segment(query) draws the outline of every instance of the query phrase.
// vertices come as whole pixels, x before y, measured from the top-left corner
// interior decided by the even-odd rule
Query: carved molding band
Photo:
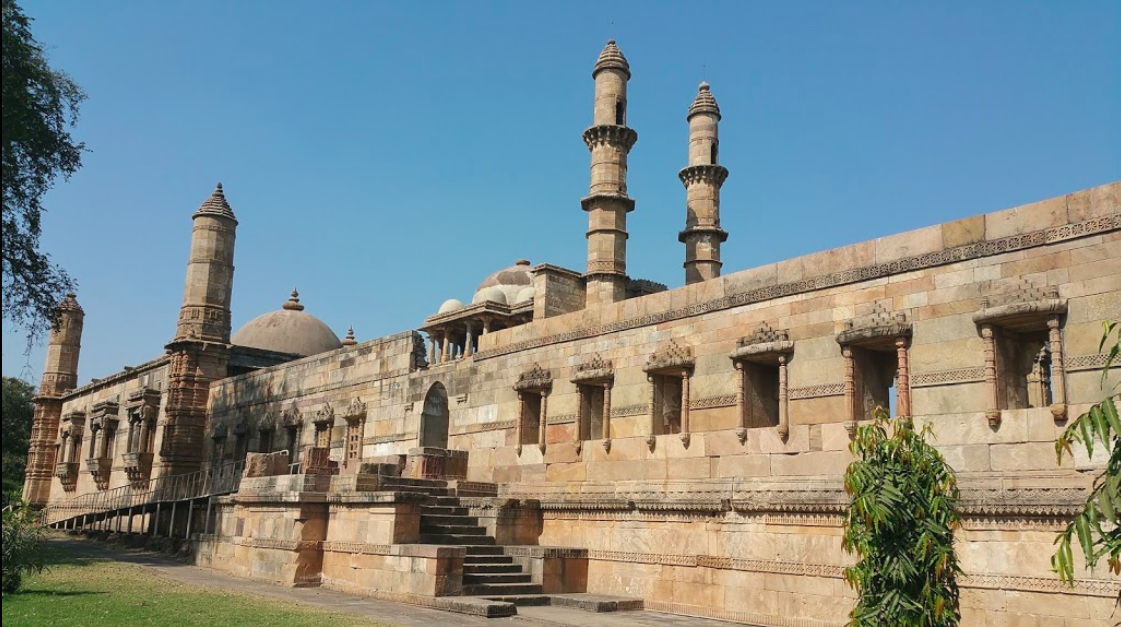
[[[577,415],[573,413],[571,414],[566,414],[552,415],[547,417],[547,424],[552,425],[567,424],[576,422]]]
[[[789,396],[790,400],[800,400],[813,398],[844,395],[844,383],[836,383],[834,384],[826,384],[789,389]]]
[[[1105,367],[1106,363],[1106,355],[1102,354],[1067,356],[1064,361],[1066,372],[1089,370],[1099,370]],[[1112,363],[1111,369],[1121,369],[1121,360]]]
[[[397,434],[392,434],[377,436],[371,436],[363,439],[363,445],[372,445],[416,439],[416,434],[396,433]],[[332,442],[332,447],[335,445]]]
[[[950,384],[972,382],[984,382],[984,366],[937,371],[926,373],[912,374],[910,380],[911,387],[927,387]]]
[[[651,411],[649,404],[635,404],[637,405],[622,406],[613,408],[610,414],[612,418],[633,416],[649,414]]]
[[[516,420],[508,420],[504,421],[498,421],[486,423],[482,423],[470,426],[461,431],[451,434],[454,435],[466,435],[489,431],[509,429],[515,428],[516,424]]]
[[[689,405],[690,409],[707,409],[724,407],[735,406],[736,402],[736,395],[726,395],[722,396],[697,399],[691,399]]]
[[[966,245],[888,262],[755,289],[737,294],[729,295],[690,306],[515,343],[475,353],[476,361],[487,359],[539,347],[649,326],[740,306],[842,285],[850,284],[916,270],[930,268],[1034,247],[1050,243],[1121,229],[1121,214],[1114,214],[1079,223],[1055,227],[1044,230]]]

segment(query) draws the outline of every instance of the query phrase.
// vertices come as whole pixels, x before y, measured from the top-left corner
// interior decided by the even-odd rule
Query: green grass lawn
[[[50,571],[28,577],[20,594],[3,594],[2,619],[5,627],[34,626],[69,627],[126,626],[133,627],[155,627],[192,625],[286,627],[374,627],[380,624],[356,615],[331,612],[268,597],[191,586],[163,578],[151,570],[137,565],[76,555],[52,548]]]

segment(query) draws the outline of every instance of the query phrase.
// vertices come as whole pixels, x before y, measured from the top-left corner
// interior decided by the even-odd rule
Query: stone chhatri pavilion
[[[416,330],[358,343],[351,330],[344,341],[304,309],[297,296],[231,335],[230,311],[236,219],[220,185],[195,213],[184,299],[175,336],[158,358],[77,388],[76,374],[84,313],[72,294],[61,303],[61,324],[51,335],[36,411],[25,495],[59,528],[87,527],[188,537],[198,562],[232,573],[295,585],[318,585],[422,605],[493,615],[510,614],[518,602],[578,602],[580,592],[629,598],[617,605],[775,626],[841,626],[855,597],[840,577],[850,559],[841,549],[844,474],[852,430],[879,404],[935,427],[939,449],[959,473],[965,519],[958,536],[964,625],[1107,626],[1121,582],[1103,568],[1064,588],[1049,569],[1054,537],[1078,508],[1103,460],[1078,454],[1057,467],[1052,443],[1071,418],[1103,398],[1098,347],[1102,320],[1121,316],[1121,182],[734,273],[721,272],[720,190],[729,173],[718,161],[720,108],[706,83],[688,110],[688,160],[679,175],[686,189],[683,230],[685,286],[674,289],[630,277],[626,263],[627,217],[636,207],[626,188],[627,157],[638,136],[627,124],[629,62],[611,41],[594,64],[594,123],[583,134],[591,155],[591,185],[580,205],[588,215],[588,263],[584,272],[522,260],[485,278],[468,304],[449,299]]]

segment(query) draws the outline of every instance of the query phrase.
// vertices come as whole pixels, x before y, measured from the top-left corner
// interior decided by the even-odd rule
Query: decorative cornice
[[[614,377],[614,368],[611,360],[606,360],[598,353],[596,353],[577,366],[576,371],[570,380],[575,383],[588,382],[610,382]]]
[[[550,372],[544,369],[536,362],[531,369],[520,374],[517,381],[514,386],[515,390],[520,391],[542,391],[551,389],[552,385],[552,376]]]
[[[598,193],[590,195],[581,199],[581,206],[584,211],[590,211],[599,207],[604,204],[621,204],[628,213],[633,211],[635,207],[635,201],[628,196],[619,194]]]
[[[541,337],[482,351],[475,354],[476,362],[530,349],[640,328],[769,300],[955,263],[1121,229],[1121,214],[1114,214],[1079,223],[965,245],[901,259],[753,289],[666,311]]]
[[[692,346],[680,344],[675,339],[671,339],[669,343],[661,347],[657,351],[650,355],[642,370],[648,373],[656,373],[667,370],[676,369],[690,369],[695,365]]]

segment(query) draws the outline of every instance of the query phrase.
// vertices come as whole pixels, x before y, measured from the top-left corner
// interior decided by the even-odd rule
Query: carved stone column
[[[779,417],[778,434],[784,441],[789,437],[788,400],[788,365],[787,367],[788,356],[784,354],[778,355],[779,369]]]
[[[525,409],[525,401],[523,392],[517,392],[518,406],[518,412],[515,430],[516,448],[517,453],[520,455],[522,448],[523,435],[524,431]]]
[[[735,394],[735,400],[736,414],[739,419],[739,429],[743,430],[742,437],[746,438],[746,429],[750,423],[745,404],[745,395],[746,377],[744,365],[742,361],[735,361],[734,365],[736,381]]]
[[[577,385],[577,413],[576,428],[574,431],[574,442],[578,447],[583,440],[588,439],[590,434],[585,431],[587,425],[590,430],[590,413],[585,403],[586,397],[586,393],[583,385]]]
[[[428,360],[429,364],[434,365],[437,363],[437,342],[433,333],[429,333],[429,343]]]
[[[539,439],[538,446],[542,453],[544,453],[546,449],[547,419],[547,405],[548,391],[541,391],[539,426]]]
[[[449,359],[450,343],[450,334],[445,331],[442,331],[440,337],[440,357],[439,362],[442,364],[446,363]]]
[[[603,414],[602,421],[603,436],[605,448],[610,449],[611,431],[611,395],[612,385],[608,383],[603,384],[604,392]]]
[[[1065,372],[1061,337],[1060,320],[1059,315],[1053,315],[1048,318],[1049,341],[1051,356],[1051,378],[1052,400],[1051,411],[1055,421],[1060,422],[1066,420]]]
[[[687,448],[690,441],[690,416],[689,412],[690,396],[690,375],[687,370],[682,376],[681,420],[681,431],[680,438]]]
[[[857,412],[856,406],[855,373],[855,363],[851,347],[843,346],[842,353],[845,364],[845,372],[844,391],[846,410],[846,418],[845,427],[851,437],[855,431]]]
[[[911,417],[911,401],[910,396],[908,338],[900,337],[895,340],[897,356],[897,417]]]
[[[466,328],[465,356],[469,357],[474,354],[474,327],[473,323],[467,323]]]
[[[992,427],[999,427],[1001,420],[1001,415],[998,403],[997,374],[996,367],[996,349],[993,324],[981,324],[981,332],[984,348],[984,374],[986,385],[988,389],[988,408],[985,413],[987,420]]]
[[[661,431],[656,423],[658,413],[657,409],[658,395],[658,391],[654,375],[648,375],[647,379],[650,384],[650,400],[649,404],[651,413],[650,416],[650,439],[647,441],[652,443],[652,439]]]

